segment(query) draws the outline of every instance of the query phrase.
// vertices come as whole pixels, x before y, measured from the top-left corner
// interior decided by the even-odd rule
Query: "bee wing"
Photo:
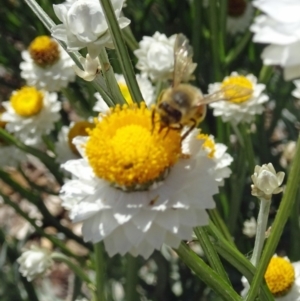
[[[235,84],[231,85],[228,85],[225,87],[211,94],[205,95],[201,101],[200,102],[201,105],[208,104],[214,102],[223,100],[227,101],[236,99],[237,98],[245,97],[249,97],[252,95],[253,91],[252,89],[243,87]],[[229,92],[230,90],[230,95],[225,92]]]
[[[173,82],[173,87],[175,87],[181,83],[183,78],[187,71],[188,66],[192,63],[193,50],[191,44],[190,46],[189,41],[185,35],[181,34],[177,34],[174,46],[174,61]]]

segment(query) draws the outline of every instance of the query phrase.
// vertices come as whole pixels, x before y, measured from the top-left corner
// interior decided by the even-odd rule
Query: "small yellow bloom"
[[[272,294],[277,297],[284,295],[289,291],[293,284],[295,280],[295,273],[293,265],[285,258],[273,256],[271,260],[265,274],[265,279],[268,286]]]
[[[59,45],[56,41],[47,36],[39,36],[32,41],[28,49],[29,52],[31,57],[38,66],[45,67],[51,65],[52,65],[58,61],[60,57]]]
[[[226,89],[225,93],[228,98],[231,102],[239,104],[244,102],[251,98],[251,94],[239,97],[236,97],[239,95],[239,91],[235,89],[230,89],[230,86],[237,86],[251,90],[253,89],[253,86],[250,80],[244,76],[239,75],[241,76],[231,76],[227,78],[222,82],[221,87],[222,89]]]
[[[10,101],[12,108],[15,110],[16,114],[17,114],[23,117],[29,117],[35,115],[37,115],[42,109],[44,105],[43,102],[44,94],[33,87],[25,86],[18,90],[11,96]]]

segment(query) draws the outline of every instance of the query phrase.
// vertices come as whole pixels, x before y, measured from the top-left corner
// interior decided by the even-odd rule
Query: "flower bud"
[[[48,251],[43,249],[41,249],[35,246],[30,246],[32,247],[28,250],[24,251],[21,256],[17,259],[17,261],[20,265],[19,270],[22,275],[27,278],[28,281],[32,281],[34,278],[43,273],[51,266],[52,262],[52,260]]]
[[[277,174],[271,162],[270,164],[265,164],[261,166],[256,165],[254,172],[252,176],[253,185],[251,185],[252,191],[252,195],[268,200],[271,199],[272,194],[276,194],[280,193],[283,189],[282,187],[278,187],[282,184],[285,174],[284,172],[278,172]]]
[[[93,81],[101,69],[100,64],[98,57],[97,57],[94,59],[91,58],[89,54],[88,55],[87,53],[86,58],[82,57],[81,56],[80,61],[84,70],[81,69],[77,66],[73,66],[75,73],[80,77],[87,81]]]

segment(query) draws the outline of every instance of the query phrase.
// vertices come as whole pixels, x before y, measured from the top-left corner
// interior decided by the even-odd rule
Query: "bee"
[[[154,117],[156,113],[160,115],[160,131],[164,128],[181,130],[183,127],[187,127],[187,131],[182,136],[182,140],[205,118],[207,109],[207,104],[221,100],[228,100],[237,97],[241,97],[252,94],[252,89],[245,88],[237,85],[228,85],[227,87],[208,95],[203,95],[200,89],[192,85],[186,83],[182,83],[185,78],[192,63],[193,50],[186,36],[182,34],[177,34],[174,47],[174,62],[173,81],[171,86],[165,90],[162,91],[155,108],[152,112],[152,120],[154,123]],[[225,92],[229,89],[232,95],[229,99]]]

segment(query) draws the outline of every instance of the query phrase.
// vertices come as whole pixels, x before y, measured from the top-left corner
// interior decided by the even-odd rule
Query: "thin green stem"
[[[219,41],[219,20],[217,2],[216,0],[210,0],[209,3],[209,18],[210,34],[211,32],[210,39],[212,52],[212,56],[214,75],[214,80],[218,81],[222,80],[220,61],[220,56],[219,52],[220,48]]]
[[[213,243],[216,249],[220,256],[221,256],[239,271],[243,275],[244,275],[249,282],[251,282],[255,273],[255,267],[251,264],[249,260],[247,260],[243,254],[241,254],[237,248],[226,240],[217,228],[211,221],[208,227],[209,234],[214,238]],[[268,301],[273,301],[274,299],[267,286],[264,282],[261,287],[262,289],[260,293],[261,300]]]
[[[130,26],[128,26],[122,30],[124,38],[126,42],[126,43],[132,52],[138,48],[139,46],[139,45],[134,36],[131,30]]]
[[[231,49],[225,59],[225,63],[228,67],[231,63],[233,63],[235,59],[239,56],[248,44],[251,39],[252,35],[253,34],[249,31],[248,30],[238,42],[235,46],[235,47]]]
[[[296,149],[296,153],[291,167],[291,171],[288,179],[286,188],[278,211],[272,227],[271,233],[267,241],[260,261],[257,268],[257,272],[254,277],[246,300],[251,301],[255,300],[259,289],[260,284],[262,283],[265,272],[268,266],[269,262],[271,258],[274,254],[275,250],[283,231],[285,225],[291,213],[296,197],[299,188],[300,178],[300,140],[298,137],[298,141]]]
[[[255,165],[255,158],[252,141],[251,138],[251,133],[249,127],[244,123],[243,122],[240,126],[241,131],[244,141],[244,147],[248,163],[248,167],[251,175],[254,171]]]
[[[256,233],[255,242],[253,253],[251,259],[251,263],[256,267],[258,263],[260,258],[264,243],[265,239],[265,234],[267,226],[268,220],[271,201],[272,200],[266,200],[262,198],[261,200],[260,198],[260,207],[258,216],[257,221],[257,229]]]
[[[227,14],[228,4],[228,0],[221,0],[223,1],[219,1],[219,7],[220,5],[219,14],[219,39],[219,52],[220,60],[222,63],[223,64],[225,60],[225,48],[226,36],[227,30],[226,32],[227,24]]]
[[[210,265],[230,286],[230,281],[226,272],[215,249],[211,241],[207,232],[207,227],[198,227],[193,229],[198,239],[206,257],[207,258]]]
[[[96,290],[94,284],[88,276],[89,275],[85,274],[82,268],[77,261],[77,263],[75,263],[68,258],[68,257],[63,254],[55,252],[51,254],[51,258],[56,261],[63,262],[75,273],[78,277],[88,285],[88,287],[94,291]]]
[[[290,244],[291,248],[289,257],[291,261],[298,261],[300,258],[300,252],[299,254],[300,246],[300,238],[299,240],[300,234],[300,227],[299,223],[300,209],[300,191],[299,189],[297,196],[293,210],[290,218],[291,224],[291,231]]]
[[[127,260],[126,279],[126,283],[125,292],[126,300],[134,301],[138,301],[139,297],[137,292],[138,274],[138,262],[137,258],[134,257],[129,254],[127,256]]]
[[[113,42],[114,43],[119,60],[128,88],[134,103],[139,103],[143,101],[143,98],[138,85],[134,71],[129,54],[123,39],[122,33],[117,20],[113,9],[110,0],[99,0],[105,14],[106,20],[110,31]]]
[[[101,47],[101,50],[99,56],[100,63],[101,65],[102,73],[105,79],[106,85],[110,95],[111,95],[113,100],[114,104],[119,104],[121,105],[126,103],[126,102],[121,92],[118,84],[115,77],[113,69],[109,61],[107,53],[104,47]]]
[[[196,255],[193,251],[189,249],[185,243],[181,243],[178,249],[175,250],[180,258],[196,275],[198,277],[204,282],[220,296],[223,300],[228,301],[241,301],[241,298],[234,290],[221,276],[208,266],[205,263],[201,258]]]
[[[199,29],[203,28],[202,27],[202,19],[203,21],[202,12],[203,6],[201,1],[192,1],[191,4],[191,11],[193,20],[192,25],[192,42],[194,55],[194,59],[197,63],[197,70],[200,66],[201,54],[201,34],[199,34]]]
[[[269,80],[273,72],[273,66],[271,66],[263,65],[260,71],[259,77],[258,80],[261,84],[262,83],[267,84],[267,83]]]
[[[94,301],[104,301],[106,300],[105,295],[105,263],[104,256],[103,243],[99,242],[94,245],[95,254],[96,274],[96,300]]]
[[[66,87],[61,90],[63,94],[70,103],[75,109],[78,115],[80,115],[85,118],[91,117],[90,116],[90,109],[88,105],[84,99],[80,99],[73,89]]]
[[[209,216],[210,218],[217,227],[224,237],[228,242],[234,245],[234,243],[231,235],[225,223],[219,213],[217,209],[215,208],[216,209],[212,209],[208,210]]]

